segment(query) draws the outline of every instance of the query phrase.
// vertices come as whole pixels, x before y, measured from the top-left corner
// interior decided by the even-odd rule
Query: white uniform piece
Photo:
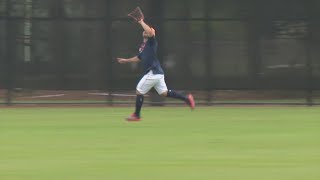
[[[168,91],[167,86],[164,79],[164,75],[162,74],[153,74],[152,70],[151,70],[146,74],[145,74],[141,80],[139,82],[136,88],[137,91],[143,95],[149,92],[150,90],[150,89],[154,87],[155,89],[160,95]]]

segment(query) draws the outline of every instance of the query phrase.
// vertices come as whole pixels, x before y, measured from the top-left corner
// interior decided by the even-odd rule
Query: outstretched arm
[[[117,60],[120,64],[131,63],[135,62],[139,62],[141,60],[136,56],[135,56],[131,58],[117,58]]]
[[[138,22],[142,27],[146,33],[147,33],[149,37],[151,37],[155,36],[155,30],[145,23],[143,19],[142,19],[139,21]]]

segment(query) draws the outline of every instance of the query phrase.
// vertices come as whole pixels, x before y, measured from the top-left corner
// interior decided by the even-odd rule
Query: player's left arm
[[[138,22],[142,27],[145,31],[147,33],[148,37],[151,37],[155,36],[155,29],[151,28],[150,26],[145,23],[143,19],[142,19],[139,21]]]

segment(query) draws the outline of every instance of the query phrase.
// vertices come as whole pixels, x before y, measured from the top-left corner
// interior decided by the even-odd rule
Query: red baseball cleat
[[[189,94],[188,97],[189,105],[192,110],[195,109],[195,102],[192,94]]]
[[[139,117],[134,113],[125,119],[128,121],[139,121],[142,119]]]

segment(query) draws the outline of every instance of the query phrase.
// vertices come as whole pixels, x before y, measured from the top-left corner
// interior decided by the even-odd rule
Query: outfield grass
[[[0,180],[7,180],[63,180],[101,180],[105,179],[112,180],[240,180],[320,180],[320,108],[292,107],[209,107],[199,108],[193,112],[186,108],[149,108],[143,110],[143,121],[136,123],[128,123],[122,119],[131,112],[133,108],[36,108],[0,109]]]

